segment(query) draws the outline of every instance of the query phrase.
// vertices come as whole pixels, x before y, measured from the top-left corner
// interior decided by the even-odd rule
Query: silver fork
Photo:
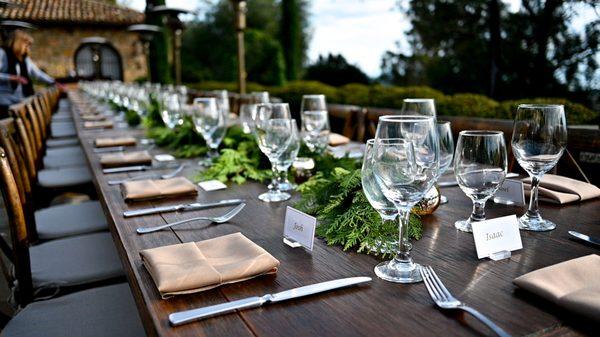
[[[157,231],[174,226],[194,221],[206,220],[212,223],[223,223],[228,221],[238,214],[245,206],[245,203],[241,203],[233,209],[227,213],[221,216],[215,217],[200,217],[192,218],[175,222],[153,227],[141,227],[136,230],[138,234],[142,234],[149,233]]]
[[[443,309],[458,309],[469,313],[486,325],[499,336],[504,337],[512,337],[510,335],[484,315],[473,308],[468,306],[454,297],[443,284],[431,266],[423,266],[419,269],[427,289],[431,297],[437,306]]]
[[[117,185],[121,184],[125,182],[143,179],[150,179],[156,177],[156,175],[140,175],[142,176],[138,176],[120,180],[110,180],[108,181],[108,185]],[[169,179],[174,177],[178,174],[184,169],[185,165],[186,164],[181,164],[180,166],[173,171],[169,173],[165,174],[159,176],[160,179]]]

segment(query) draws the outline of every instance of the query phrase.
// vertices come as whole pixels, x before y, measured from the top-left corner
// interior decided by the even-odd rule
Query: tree
[[[575,14],[573,6],[586,5],[600,7],[600,2],[593,0],[522,0],[522,10],[516,13],[510,13],[503,2],[495,0],[403,0],[401,6],[407,13],[413,28],[408,32],[411,54],[387,51],[382,60],[383,78],[394,83],[409,84],[427,84],[446,92],[472,92],[488,94],[495,98],[519,98],[535,96],[562,96],[581,101],[589,94],[591,79],[598,74],[597,58],[600,41],[600,19],[588,24],[583,33],[573,31],[570,26]]]
[[[161,5],[165,5],[165,0],[146,0],[146,13],[145,18],[146,23],[163,27],[163,33],[159,34],[155,34],[150,44],[148,59],[150,71],[149,75],[152,82],[167,83],[171,83],[171,74],[168,59],[168,53],[169,49],[168,42],[168,29],[162,22],[162,16],[151,13],[150,10],[154,7]]]
[[[288,80],[297,80],[300,76],[306,57],[306,53],[308,42],[308,31],[307,10],[308,2],[305,0],[281,0],[281,12],[280,35],[280,39],[284,54],[286,67],[286,76]]]
[[[207,13],[204,21],[197,20],[189,24],[183,36],[182,52],[183,78],[184,82],[194,82],[204,80],[235,81],[236,77],[237,61],[233,11],[229,0],[221,0]],[[281,85],[285,79],[285,65],[281,46],[278,40],[280,9],[277,0],[248,0],[247,25],[245,40],[248,80],[269,85]]]
[[[349,64],[345,58],[341,55],[335,55],[329,54],[327,57],[319,56],[318,60],[307,68],[306,71],[305,79],[318,81],[335,86],[339,86],[350,83],[358,83],[367,84],[370,82],[368,76],[356,66]]]

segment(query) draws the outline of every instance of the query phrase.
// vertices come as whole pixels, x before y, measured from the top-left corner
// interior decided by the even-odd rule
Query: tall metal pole
[[[246,77],[247,77],[245,65],[245,54],[244,35],[244,31],[246,27],[246,1],[240,0],[231,0],[234,8],[235,18],[235,25],[237,42],[237,46],[238,72],[238,89],[240,94],[246,94]]]
[[[175,77],[175,81],[177,85],[181,85],[181,55],[182,33],[182,29],[176,28],[173,32],[173,41],[174,45],[173,52],[173,58]]]

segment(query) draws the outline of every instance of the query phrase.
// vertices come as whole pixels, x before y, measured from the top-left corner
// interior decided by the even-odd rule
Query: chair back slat
[[[16,291],[17,303],[24,304],[31,302],[33,295],[33,285],[32,281],[27,228],[23,207],[19,195],[18,189],[8,161],[8,157],[3,148],[0,148],[0,182],[2,194],[8,217],[12,244],[13,261],[17,285]]]
[[[20,117],[14,117],[15,125],[18,137],[18,142],[16,143],[20,146],[23,156],[24,160],[31,184],[36,180],[37,174],[35,163],[35,157],[32,151],[32,148],[28,134],[23,121]]]

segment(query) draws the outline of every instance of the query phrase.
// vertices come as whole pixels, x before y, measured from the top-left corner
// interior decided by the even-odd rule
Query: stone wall
[[[74,28],[44,27],[40,26],[38,30],[31,32],[35,40],[32,49],[31,58],[39,67],[54,77],[65,77],[75,74],[74,56],[77,49],[80,45],[82,39],[89,37],[102,37],[108,40],[118,51],[122,60],[124,81],[131,81],[147,75],[147,67],[142,45],[139,41],[136,33],[127,32],[124,27],[116,28],[92,28],[80,27]]]

